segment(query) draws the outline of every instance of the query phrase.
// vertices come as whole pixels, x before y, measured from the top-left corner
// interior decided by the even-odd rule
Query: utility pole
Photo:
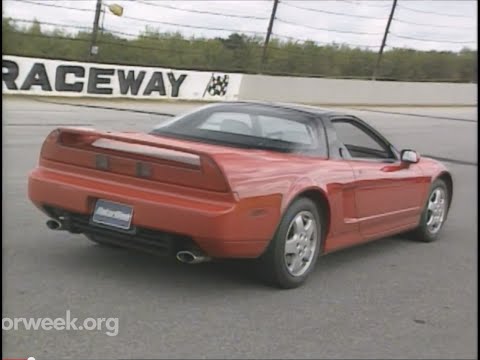
[[[96,6],[96,10],[95,15],[93,27],[92,37],[90,49],[90,58],[95,58],[98,53],[98,46],[96,45],[97,41],[97,32],[98,34],[100,16],[102,4],[102,0],[97,0]]]
[[[266,36],[265,41],[263,48],[263,50],[260,69],[260,73],[262,72],[265,65],[267,52],[267,48],[269,43],[275,17],[279,0],[274,0],[272,11]]]
[[[392,21],[396,6],[397,2],[397,0],[393,0],[392,8],[390,14],[386,27],[381,46],[378,55],[374,70],[372,77],[372,80],[376,80],[376,79],[378,72],[381,59],[386,41],[390,26]]]
[[[106,12],[105,8],[101,10],[102,16],[101,14],[102,19],[100,28],[101,32],[101,36],[103,36],[104,30],[104,25]]]

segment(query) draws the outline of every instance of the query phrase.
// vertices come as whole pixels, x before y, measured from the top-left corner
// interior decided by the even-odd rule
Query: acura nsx
[[[259,265],[258,274],[279,287],[292,288],[304,283],[321,255],[365,242],[404,232],[421,241],[430,242],[437,238],[447,217],[453,194],[452,175],[445,166],[434,159],[422,157],[412,149],[399,150],[369,124],[353,115],[309,106],[250,102],[225,102],[204,106],[161,123],[149,132],[109,132],[73,127],[57,128],[46,137],[40,151],[39,164],[29,175],[29,199],[48,216],[47,227],[82,234],[98,244],[132,248],[162,255],[170,255],[185,263],[195,263],[216,259],[240,258],[251,259]]]

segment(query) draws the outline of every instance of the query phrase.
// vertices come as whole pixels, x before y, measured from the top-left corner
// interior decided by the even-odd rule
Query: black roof
[[[238,101],[228,101],[219,103],[215,103],[214,105],[231,104],[244,104],[259,105],[267,107],[279,108],[288,109],[299,111],[313,115],[344,116],[348,115],[347,113],[341,112],[335,110],[322,108],[314,106],[301,104],[289,103],[276,102],[256,101],[250,101],[240,100]]]

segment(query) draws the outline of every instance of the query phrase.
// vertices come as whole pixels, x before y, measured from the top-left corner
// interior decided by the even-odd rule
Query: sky
[[[231,0],[215,1],[199,0],[193,1],[171,0],[102,0],[106,4],[118,4],[124,7],[123,17],[119,17],[107,12],[104,23],[105,30],[121,32],[123,37],[132,37],[144,31],[146,24],[163,32],[173,32],[178,31],[189,37],[226,37],[233,32],[244,32],[248,35],[257,35],[264,38],[266,33],[274,0],[245,0],[235,1]],[[285,39],[291,38],[297,41],[312,40],[320,44],[333,42],[361,46],[378,52],[392,7],[393,0],[280,0],[271,37]],[[396,47],[424,50],[437,50],[458,51],[465,47],[477,50],[477,1],[473,0],[416,0],[398,0],[386,44],[386,50]],[[63,24],[66,31],[69,26],[92,27],[94,18],[96,0],[3,0],[3,16],[26,20],[37,18],[40,22]],[[211,12],[235,16],[212,15]],[[196,27],[208,27],[213,29],[201,29]],[[69,7],[83,10],[67,9]]]

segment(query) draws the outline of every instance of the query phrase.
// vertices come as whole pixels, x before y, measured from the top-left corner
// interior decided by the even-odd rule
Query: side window
[[[305,147],[302,151],[303,154],[317,156],[328,156],[328,149],[326,136],[324,127],[320,120],[312,117],[309,121],[296,121],[291,119],[286,116],[282,117],[262,115],[258,115],[256,118],[261,136],[268,139],[276,139],[298,144]]]
[[[311,128],[305,124],[298,122],[282,118],[260,115],[258,117],[259,125],[261,129],[263,137],[282,140],[305,145],[314,145],[316,142]]]
[[[362,158],[385,159],[393,158],[391,152],[387,149],[383,143],[376,139],[374,135],[360,125],[357,125],[354,121],[344,120],[333,120],[332,123],[336,131],[338,140],[345,146],[352,158]]]

